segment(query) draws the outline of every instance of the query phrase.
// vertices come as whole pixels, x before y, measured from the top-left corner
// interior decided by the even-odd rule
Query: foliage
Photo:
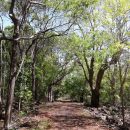
[[[99,98],[98,104],[114,104],[115,102],[120,103],[121,97],[125,99],[124,104],[129,105],[130,98],[129,94],[130,90],[130,81],[129,83],[130,75],[130,66],[129,68],[130,57],[129,53],[130,49],[129,14],[130,3],[129,0],[104,0],[106,1],[98,0],[39,0],[35,1],[25,0],[21,1],[17,0],[12,4],[13,1],[1,0],[0,5],[1,12],[0,13],[0,76],[2,84],[0,87],[1,91],[0,95],[3,99],[4,106],[7,106],[5,102],[11,98],[10,107],[3,107],[6,109],[12,107],[22,109],[19,111],[28,111],[32,105],[40,102],[41,101],[47,101],[49,94],[53,97],[51,98],[69,96],[70,99],[74,101],[84,101],[91,102],[93,98],[93,94],[96,98],[92,101],[95,102]],[[4,27],[6,23],[5,17],[10,20],[10,25]],[[14,96],[14,105],[12,105],[13,101],[13,94]],[[121,95],[122,88],[124,93]],[[122,80],[124,76],[126,80]],[[96,94],[94,94],[96,90]],[[44,124],[48,124],[48,122]]]

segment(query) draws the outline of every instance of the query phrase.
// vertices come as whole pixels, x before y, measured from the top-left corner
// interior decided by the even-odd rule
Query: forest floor
[[[20,129],[18,130],[111,130],[107,125],[100,120],[92,116],[89,111],[84,108],[83,104],[79,103],[67,102],[56,102],[52,103],[48,103],[45,105],[40,105],[36,113],[33,115],[23,118],[22,117],[20,122],[23,122]],[[30,125],[29,123],[30,121]]]

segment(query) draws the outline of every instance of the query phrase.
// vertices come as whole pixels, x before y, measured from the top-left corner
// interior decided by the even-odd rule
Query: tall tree
[[[77,61],[83,70],[86,80],[90,87],[91,91],[91,106],[94,107],[99,107],[99,103],[101,84],[105,72],[109,67],[111,65],[117,63],[118,60],[122,52],[123,48],[123,46],[128,43],[127,42],[129,36],[127,35],[128,29],[127,30],[128,24],[128,15],[126,3],[123,2],[125,1],[117,1],[113,0],[113,5],[110,1],[104,2],[100,2],[101,5],[98,3],[89,7],[86,11],[87,11],[87,13],[81,16],[82,22],[81,20],[79,24],[77,21],[77,25],[80,31],[76,32],[75,33],[72,37],[71,41],[72,45],[73,53],[77,58]],[[120,10],[115,10],[118,8]]]
[[[5,13],[9,11],[9,19],[11,20],[12,24],[12,31],[13,29],[11,36],[7,36],[4,30],[1,30],[1,34],[0,39],[1,40],[9,41],[9,43],[11,46],[11,50],[10,55],[11,53],[10,62],[10,66],[8,88],[8,94],[6,108],[5,123],[4,125],[5,129],[9,129],[11,120],[11,113],[13,102],[14,94],[14,90],[16,82],[16,80],[21,70],[23,63],[25,59],[25,56],[30,49],[34,44],[34,42],[30,42],[35,40],[36,39],[40,39],[42,35],[43,36],[42,38],[46,38],[43,35],[44,35],[49,31],[53,31],[58,33],[56,33],[47,37],[49,37],[63,35],[64,31],[66,33],[68,29],[72,26],[70,21],[66,20],[62,22],[60,22],[59,18],[55,17],[54,13],[55,14],[59,15],[56,11],[58,6],[61,2],[59,0],[52,9],[50,5],[54,4],[53,2],[47,3],[50,1],[46,1],[46,3],[40,1],[29,1],[31,0],[23,1],[11,0],[10,2],[6,1],[7,3],[1,0],[1,4],[6,5],[4,4],[8,4],[8,8],[7,5],[4,11],[5,11]],[[30,34],[28,30],[28,35],[26,31],[25,32],[26,25],[27,25],[31,24],[34,31]],[[47,12],[43,15],[39,15],[41,14],[35,10],[38,9],[41,13],[42,14],[45,12]],[[64,27],[60,33],[59,27]],[[57,18],[59,22],[54,22]],[[44,22],[42,21],[43,22],[39,21],[43,18]],[[31,21],[30,19],[31,16]]]
[[[121,99],[121,103],[122,111],[121,110],[122,116],[122,123],[123,121],[122,125],[123,129],[126,129],[127,125],[126,127],[125,116],[125,104],[124,100],[125,102],[124,95],[124,89],[126,81],[128,77],[129,63],[130,58],[129,60],[130,56],[129,58],[129,49],[127,49],[126,52],[124,52],[123,56],[118,60],[118,64],[119,76],[120,92],[120,94],[119,94]]]

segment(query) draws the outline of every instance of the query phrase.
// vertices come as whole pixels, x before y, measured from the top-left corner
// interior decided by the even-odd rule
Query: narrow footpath
[[[50,130],[111,130],[102,122],[98,119],[95,118],[90,115],[89,111],[87,111],[81,103],[63,102],[55,102],[53,103],[47,103],[46,106],[42,107],[39,108],[38,113],[34,118],[38,120],[38,119],[44,121],[44,123],[46,119],[46,125],[50,126],[49,127],[45,129]]]

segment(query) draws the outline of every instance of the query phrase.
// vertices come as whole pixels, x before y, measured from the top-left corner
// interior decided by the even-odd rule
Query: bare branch
[[[83,57],[84,55],[84,61],[85,59],[86,66],[89,72],[89,70],[90,70],[87,58],[86,59],[85,50],[84,53]]]
[[[46,5],[40,2],[31,0],[29,1],[32,5],[33,4],[37,5],[35,4],[40,5],[42,5],[40,6],[46,7]]]

